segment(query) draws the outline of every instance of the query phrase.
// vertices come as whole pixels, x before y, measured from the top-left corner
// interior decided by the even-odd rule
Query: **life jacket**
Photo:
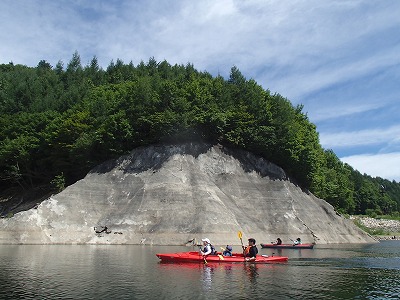
[[[209,254],[216,255],[217,253],[217,252],[215,248],[211,243],[210,245],[211,249],[211,253]]]
[[[206,251],[207,247],[208,246],[209,246],[211,251],[208,255],[217,255],[217,252],[215,248],[212,244],[208,244],[205,248],[204,246],[203,252],[208,252]]]
[[[255,247],[255,254],[259,253],[258,252],[258,250],[256,246],[255,245],[253,246],[247,246],[244,251],[244,256],[248,256],[252,247]]]

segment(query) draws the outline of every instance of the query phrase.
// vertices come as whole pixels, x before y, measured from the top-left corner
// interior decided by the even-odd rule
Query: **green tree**
[[[81,178],[92,168],[103,161],[120,156],[139,146],[166,141],[171,142],[190,141],[200,139],[249,150],[280,166],[301,187],[328,201],[340,212],[355,213],[398,213],[400,206],[400,186],[398,182],[363,175],[338,159],[332,150],[325,150],[321,147],[316,126],[310,122],[301,105],[293,106],[289,100],[278,94],[271,95],[269,90],[265,90],[252,79],[247,80],[236,66],[232,67],[228,79],[197,71],[192,64],[171,66],[167,61],[158,62],[153,58],[136,66],[131,62],[125,65],[121,59],[111,62],[106,71],[102,70],[95,56],[87,66],[82,67],[79,53],[75,52],[64,70],[64,63],[60,60],[54,69],[47,61],[41,60],[35,68],[11,63],[0,65],[0,169],[0,187],[20,186],[24,189],[34,186],[46,185],[50,188],[62,188]]]

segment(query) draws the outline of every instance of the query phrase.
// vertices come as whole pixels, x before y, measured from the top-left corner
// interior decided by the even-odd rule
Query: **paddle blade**
[[[224,260],[224,257],[223,256],[219,254],[218,256],[220,260]]]
[[[238,231],[238,235],[239,239],[242,239],[242,232],[240,231]]]

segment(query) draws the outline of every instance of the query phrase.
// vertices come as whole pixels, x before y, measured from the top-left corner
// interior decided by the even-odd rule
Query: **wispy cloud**
[[[377,128],[366,130],[362,130],[350,132],[343,132],[327,133],[323,134],[320,138],[321,144],[326,148],[338,148],[343,147],[364,146],[382,144],[388,145],[390,144],[394,145],[399,142],[400,132],[400,125],[387,128]],[[385,148],[388,150],[390,148]]]

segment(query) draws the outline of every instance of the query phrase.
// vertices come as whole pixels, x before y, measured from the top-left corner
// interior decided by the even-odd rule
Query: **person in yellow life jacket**
[[[258,250],[256,244],[256,240],[253,238],[249,238],[248,241],[248,246],[246,247],[242,247],[244,248],[244,252],[245,260],[248,261],[255,261],[258,253]]]

